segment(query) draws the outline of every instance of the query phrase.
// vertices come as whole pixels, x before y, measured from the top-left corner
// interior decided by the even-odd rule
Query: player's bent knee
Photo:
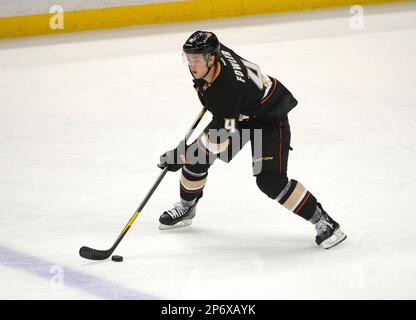
[[[283,190],[286,186],[288,182],[288,178],[286,174],[278,173],[261,173],[256,176],[256,182],[259,189],[269,197],[275,199]]]

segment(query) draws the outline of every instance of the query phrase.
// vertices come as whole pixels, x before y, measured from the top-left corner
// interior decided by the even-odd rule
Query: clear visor
[[[182,51],[183,62],[185,65],[192,66],[199,66],[206,65],[209,58],[209,54],[190,54],[183,52]]]

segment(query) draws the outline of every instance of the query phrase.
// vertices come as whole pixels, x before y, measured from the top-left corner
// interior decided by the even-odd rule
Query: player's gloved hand
[[[169,171],[175,172],[182,168],[182,166],[186,164],[187,163],[186,156],[186,143],[183,139],[180,143],[175,149],[168,151],[162,155],[160,157],[160,162],[157,166],[162,169],[168,168],[168,172]]]

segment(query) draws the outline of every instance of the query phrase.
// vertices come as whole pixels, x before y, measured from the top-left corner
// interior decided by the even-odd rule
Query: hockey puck
[[[123,261],[123,257],[118,255],[113,255],[112,258],[112,260],[117,262],[121,262]]]

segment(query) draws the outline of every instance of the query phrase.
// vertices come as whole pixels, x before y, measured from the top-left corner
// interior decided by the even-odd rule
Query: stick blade
[[[86,259],[93,260],[103,260],[108,259],[111,255],[113,250],[98,250],[83,246],[83,247],[80,248],[79,252],[80,256]]]

